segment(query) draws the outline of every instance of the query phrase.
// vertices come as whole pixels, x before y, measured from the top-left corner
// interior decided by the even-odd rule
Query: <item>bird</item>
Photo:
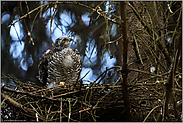
[[[57,38],[55,42],[54,47],[53,49],[48,49],[43,55],[40,59],[40,62],[38,66],[39,75],[38,76],[39,81],[43,83],[43,86],[45,86],[48,88],[52,88],[56,86],[60,85],[60,83],[65,82],[65,84],[68,84],[72,86],[72,85],[76,83],[77,80],[80,75],[81,67],[80,54],[78,50],[76,49],[72,49],[68,46],[70,46],[71,38],[70,38],[67,36],[62,36],[58,38]]]

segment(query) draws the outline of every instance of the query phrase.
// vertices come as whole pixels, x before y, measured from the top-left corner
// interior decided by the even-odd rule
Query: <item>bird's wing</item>
[[[74,68],[77,74],[79,75],[81,71],[82,64],[80,58],[80,52],[76,49],[72,49],[75,53],[76,54],[75,57],[76,58],[75,61],[75,65],[74,66],[76,67]]]
[[[78,55],[80,55],[80,52],[76,49],[71,49]]]
[[[43,54],[44,55],[40,58],[40,62],[38,66],[39,72],[38,80],[39,78],[40,82],[44,83],[43,84],[43,86],[45,86],[47,82],[48,72],[48,63],[52,54],[53,54],[53,50],[49,49]]]

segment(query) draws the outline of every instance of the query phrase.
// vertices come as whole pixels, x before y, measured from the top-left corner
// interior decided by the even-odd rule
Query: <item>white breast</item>
[[[71,57],[71,55],[67,55],[63,61],[63,64],[65,68],[68,68],[73,66],[74,61]]]

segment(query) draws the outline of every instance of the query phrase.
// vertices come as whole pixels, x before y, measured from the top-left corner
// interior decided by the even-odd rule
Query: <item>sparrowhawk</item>
[[[43,55],[40,59],[40,62],[38,66],[39,70],[39,74],[38,78],[43,84],[43,86],[45,86],[49,88],[54,87],[61,84],[60,83],[60,82],[64,82],[67,84],[71,84],[75,83],[77,79],[80,75],[81,65],[80,56],[79,52],[75,49],[72,49],[68,46],[70,46],[70,38],[67,36],[62,36],[58,38],[57,38],[55,42],[54,49],[48,49]]]

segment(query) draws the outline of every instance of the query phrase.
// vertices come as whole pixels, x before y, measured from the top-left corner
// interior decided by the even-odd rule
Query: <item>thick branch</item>
[[[1,92],[1,96],[2,100],[5,99],[5,103],[6,102],[12,106],[18,109],[22,109],[21,108],[22,105],[19,103],[13,100],[13,99]]]
[[[128,85],[128,80],[127,82],[128,74],[128,66],[127,62],[128,46],[127,30],[126,25],[126,12],[125,14],[126,3],[124,2],[120,2],[121,14],[122,24],[121,24],[123,39],[123,60],[122,69],[123,85],[122,83],[123,89],[123,94],[124,100],[125,110],[127,114],[128,121],[133,121],[133,116],[130,111],[131,109],[129,98]]]
[[[180,58],[182,50],[182,35],[180,35],[178,42],[178,47],[175,55],[175,59],[173,63],[172,64],[171,69],[171,73],[169,75],[167,83],[165,85],[166,90],[164,98],[163,113],[162,121],[164,121],[164,119],[168,114],[168,105],[170,101],[171,98],[173,85],[176,72]]]

